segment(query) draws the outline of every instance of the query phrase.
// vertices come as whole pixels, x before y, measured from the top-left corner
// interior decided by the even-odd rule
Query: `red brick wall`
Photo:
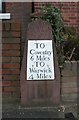
[[[0,95],[1,95],[2,91],[2,38],[1,40],[2,36],[2,31],[1,33],[2,27],[2,21],[0,21]],[[0,97],[0,100],[2,100],[1,96]]]
[[[3,67],[2,74],[3,82],[2,80],[3,95],[3,99],[4,97],[3,101],[7,99],[12,98],[11,101],[12,101],[14,97],[14,101],[15,99],[19,99],[20,101],[19,97],[20,99],[20,86],[19,81],[20,75],[21,59],[22,55],[23,57],[23,51],[24,45],[26,38],[26,34],[27,26],[28,22],[30,22],[31,4],[32,3],[23,2],[25,3],[19,2],[6,2],[6,12],[12,13],[11,14],[11,19],[9,20],[7,20],[3,22],[3,32],[2,30],[3,37],[2,42],[3,40],[3,47],[2,45],[3,51],[2,49],[3,53],[2,55],[3,57],[2,62],[3,64],[2,69]]]
[[[19,78],[20,74],[20,48],[21,32],[21,28],[20,23],[13,22],[11,23],[10,21],[6,22],[4,21],[2,24],[3,31],[2,32],[2,82],[3,90],[2,88],[3,92],[3,96],[9,95],[9,97],[14,97],[16,94],[16,98],[19,98],[20,96],[20,91],[19,86],[20,86],[19,82],[20,76]]]
[[[27,26],[30,21],[30,14],[32,11],[32,6],[31,2],[12,2],[14,3],[10,2],[6,2],[6,12],[10,12],[11,14],[11,20],[14,21],[19,21],[21,24],[21,56],[23,56],[24,45],[26,38],[26,34]]]
[[[78,2],[60,2],[62,3],[58,2],[59,3],[55,2],[51,2],[52,5],[60,9],[61,9],[61,11],[64,22],[65,25],[74,27],[76,30],[78,34],[78,13],[79,15],[78,10],[79,5],[78,7]],[[47,3],[36,3],[34,4],[35,6],[35,11],[39,11],[39,9],[42,5],[43,8],[46,4]]]

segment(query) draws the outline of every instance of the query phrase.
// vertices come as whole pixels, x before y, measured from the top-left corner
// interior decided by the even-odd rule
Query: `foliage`
[[[44,21],[45,20],[51,24],[52,30],[54,37],[55,42],[56,44],[56,48],[58,56],[58,58],[59,66],[63,65],[64,61],[62,47],[61,45],[64,39],[63,33],[64,27],[62,16],[60,10],[58,8],[54,7],[50,4],[48,4],[44,7],[46,8],[41,9],[43,10],[41,11],[45,13],[45,15],[41,17]]]
[[[64,37],[63,48],[64,52],[65,60],[79,60],[79,51],[78,53],[79,49],[79,40],[76,34],[76,32],[74,28],[72,27],[65,27],[64,33]]]
[[[41,9],[43,10],[41,11],[45,13],[45,15],[41,17],[42,19],[47,21],[51,24],[52,30],[54,37],[54,41],[55,39],[57,53],[58,57],[59,67],[63,67],[65,60],[79,60],[79,52],[78,54],[79,48],[79,41],[76,35],[76,32],[74,28],[72,27],[68,27],[64,26],[63,19],[61,13],[61,12],[58,8],[54,7],[50,4],[48,4],[44,7],[46,8]]]
[[[76,35],[76,32],[74,28],[70,27],[65,27],[63,21],[63,20],[60,9],[57,8],[52,6],[51,4],[47,4],[44,8],[40,9],[40,13],[45,13],[43,14],[42,14],[40,18],[41,18],[46,21],[50,23],[52,28],[52,31],[54,38],[56,46],[57,53],[59,65],[59,67],[63,67],[65,60],[79,60],[79,53],[78,55],[79,47],[79,41]]]

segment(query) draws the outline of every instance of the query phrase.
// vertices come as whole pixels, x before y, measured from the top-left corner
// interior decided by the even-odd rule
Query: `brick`
[[[0,30],[3,30],[1,31],[5,30],[5,24],[1,23],[3,24],[0,24],[1,28]]]
[[[4,88],[4,92],[16,92],[18,88],[19,89],[18,87],[2,87]]]
[[[75,76],[70,76],[72,77],[62,77],[62,83],[67,83],[72,82],[70,83],[74,82],[77,82],[77,76],[73,77]]]
[[[19,69],[20,68],[20,64],[18,63],[7,63],[9,64],[6,63],[4,64],[3,65],[3,70],[4,68],[7,69],[12,69],[10,68],[14,69],[12,68],[18,68]]]
[[[0,69],[0,75],[2,75],[2,69]]]
[[[0,69],[2,69],[2,63],[0,63]]]
[[[11,86],[14,86],[19,87],[20,86],[20,82],[18,81],[11,81]]]
[[[64,94],[61,96],[62,100],[62,101],[66,102],[70,101],[71,102],[77,101],[77,94],[75,93],[71,94]]]
[[[2,87],[0,86],[0,95],[2,95]],[[0,98],[0,99],[2,99]],[[0,96],[1,97],[1,96]]]
[[[11,81],[2,81],[2,86],[10,86],[11,85]]]
[[[11,61],[11,57],[2,57],[2,63],[10,63]]]
[[[3,51],[2,54],[3,57],[9,57],[10,56],[11,57],[16,56],[20,56],[20,51],[16,50],[12,50],[14,51],[11,50],[9,51]]]
[[[22,30],[21,29],[21,27],[20,23],[12,23],[11,26],[11,30],[18,31]]]
[[[73,87],[77,87],[77,82],[75,80],[74,82],[62,83],[61,82],[62,88]]]
[[[12,101],[13,99],[13,97],[18,98],[20,96],[20,92],[16,91],[17,92],[5,92],[7,91],[3,92],[2,97],[3,101],[5,100],[6,103],[6,99],[12,98],[10,100],[10,102],[14,102]],[[9,100],[7,100],[8,102],[9,104]],[[4,103],[5,102],[3,102],[3,103]]]
[[[20,79],[19,75],[4,75],[3,78],[3,80],[19,80]]]
[[[76,23],[78,19],[78,16],[76,15],[72,16],[69,17],[70,21]],[[77,24],[78,26],[78,23]]]
[[[20,57],[11,57],[11,63],[15,63],[18,62],[19,63],[20,61]]]
[[[12,38],[12,37],[15,38],[20,38],[20,32],[16,32],[14,31],[15,32],[11,31],[7,32],[9,31],[5,31],[2,33],[2,37],[5,38],[9,38],[7,37]]]
[[[3,81],[1,82],[0,80],[0,84],[3,86],[7,86],[8,88],[8,86],[12,87],[16,86],[17,87],[21,86],[20,85],[19,81]]]
[[[62,74],[65,78],[66,75],[66,77],[70,76],[74,76],[72,77],[77,76],[77,62],[73,61],[74,62],[67,62],[67,60],[64,66],[64,69],[62,70]]]
[[[3,44],[2,49],[5,50],[19,50],[20,49],[20,45],[18,44]]]
[[[17,38],[21,37],[20,32],[12,32],[12,36]]]
[[[71,94],[76,93],[77,93],[77,87],[69,87],[71,88],[67,87],[66,88],[62,88],[62,94],[73,93]]]
[[[2,43],[13,43],[11,44],[16,43],[20,43],[20,38],[3,38],[2,41]]]
[[[0,80],[2,80],[2,75],[0,75]]]
[[[4,92],[4,90],[2,94],[3,104],[5,99],[5,102],[7,98],[8,100],[10,96],[11,98],[11,92]]]
[[[2,57],[0,57],[0,63],[2,63]]]
[[[20,74],[20,70],[19,69],[15,69],[11,68],[13,69],[3,69],[2,72],[3,75],[19,75]]]
[[[19,90],[15,92],[14,91],[11,95],[14,99],[15,97],[15,101],[17,99],[19,103],[20,99],[20,88],[18,88]]]
[[[6,7],[10,6],[11,8],[13,5],[13,3],[9,2],[7,2],[6,5]]]
[[[2,81],[0,81],[0,88],[2,85]]]
[[[0,50],[0,57],[2,57],[2,50]]]
[[[79,93],[79,87],[78,85],[77,89],[78,95]]]
[[[11,26],[11,24],[9,23],[4,23],[5,27],[5,30],[8,31],[10,30]]]
[[[2,41],[1,37],[2,39],[2,27],[0,22],[0,44]]]
[[[2,44],[2,29],[0,32],[0,44]]]
[[[19,93],[13,92],[3,92],[3,96],[2,100],[3,104],[8,104],[6,103],[12,104],[17,102],[17,104],[20,100],[20,98],[18,94]],[[17,95],[12,94],[15,93]]]
[[[16,75],[14,74],[19,75],[20,73],[20,69],[14,69],[16,70],[11,70],[11,74],[13,74]]]
[[[2,44],[0,44],[0,50],[2,50]]]
[[[3,69],[2,71],[2,75],[8,75],[9,74],[10,75],[11,74],[11,70],[9,69]]]

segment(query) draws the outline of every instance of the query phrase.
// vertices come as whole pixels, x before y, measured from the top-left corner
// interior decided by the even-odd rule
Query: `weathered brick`
[[[2,69],[0,69],[0,75],[2,75]]]
[[[75,61],[69,62],[71,61],[66,61],[64,67],[63,71],[62,69],[62,74],[65,78],[66,75],[66,77],[70,76],[74,76],[72,77],[77,76],[77,62]]]
[[[20,32],[16,32],[14,31],[15,32],[11,31],[7,32],[9,31],[5,31],[2,33],[2,37],[5,38],[13,38],[11,37],[16,38],[20,38]]]
[[[7,6],[12,7],[13,5],[13,3],[11,2],[7,2],[6,6],[7,5],[6,7],[9,7]]]
[[[20,98],[20,93],[16,91],[17,92],[3,92],[2,96],[2,100],[3,104],[8,103],[12,103],[10,104],[17,102],[19,102]]]
[[[7,86],[8,88],[8,86],[12,87],[16,86],[19,87],[20,85],[19,81],[3,81],[1,82],[0,80],[0,84],[5,87]]]
[[[77,93],[77,87],[69,87],[71,88],[67,87],[66,88],[62,88],[62,94],[68,94],[69,93],[74,94],[72,93]]]
[[[2,75],[0,75],[0,80],[2,80]]]
[[[11,57],[2,57],[2,63],[10,63],[11,61]]]
[[[19,69],[20,68],[20,64],[18,63],[6,63],[4,64],[3,65],[3,69],[6,68],[4,69],[9,69],[18,68]]]
[[[17,75],[18,74],[19,76],[20,72],[20,69],[15,69],[13,70],[12,68],[11,73],[12,74]]]
[[[0,20],[0,36],[1,34],[0,39],[2,35],[2,22]]]
[[[66,102],[71,101],[69,102],[74,102],[75,101],[76,103],[77,99],[77,94],[75,93],[73,94],[64,94],[61,96],[62,100],[62,101]]]
[[[4,75],[3,78],[3,80],[19,80],[20,79],[19,75]]]
[[[79,94],[79,87],[78,85],[77,90],[78,96]]]
[[[14,86],[19,87],[20,85],[20,81],[11,81],[11,86]]]
[[[73,77],[75,76],[70,76],[72,77],[62,77],[62,83],[71,83],[69,82],[73,83],[71,82],[77,82],[77,76]]]
[[[19,63],[20,61],[20,57],[11,57],[11,63],[15,63],[18,62]]]
[[[4,90],[2,94],[3,104],[5,99],[6,102],[5,98],[8,99],[9,99],[10,96],[11,98],[11,92],[4,92]]]
[[[3,29],[2,38],[3,36],[2,40],[3,46],[2,45],[2,50],[3,50],[0,56],[4,55],[3,56],[2,60],[3,64],[3,71],[1,71],[0,70],[0,74],[2,72],[2,76],[3,75],[1,79],[0,77],[0,81],[3,77],[3,83],[2,81],[3,89],[3,93],[12,93],[9,95],[13,98],[11,95],[14,93],[16,93],[17,94],[19,90],[20,82],[19,84],[20,74],[20,36],[21,38],[20,33],[21,27],[20,29],[20,24],[13,24],[13,21],[12,23],[8,22],[5,22],[4,20],[3,27],[4,27]]]
[[[5,31],[9,31],[11,27],[11,24],[7,22],[8,23],[3,23],[5,28]]]
[[[0,63],[2,63],[2,55],[0,58]]]
[[[0,69],[2,69],[2,63],[0,63]]]
[[[20,23],[12,23],[11,26],[11,30],[18,31],[22,30],[21,29],[21,27]]]
[[[20,38],[2,38],[2,43],[13,43],[11,44],[16,43],[20,43]]]
[[[20,73],[20,69],[15,69],[11,68],[13,69],[3,69],[2,72],[3,75],[19,75]]]
[[[5,50],[19,50],[20,49],[20,45],[18,44],[3,44],[3,45],[2,49]]]
[[[62,88],[73,87],[77,87],[77,82],[75,81],[73,82],[61,83],[62,87]]]
[[[0,26],[1,29],[0,30],[4,31],[5,29],[5,24],[0,23],[2,24],[0,24],[1,28]]]
[[[0,81],[0,88],[2,85],[2,81]]]
[[[2,87],[0,85],[0,96],[2,93]]]
[[[18,88],[18,91],[12,93],[11,96],[16,99],[15,100],[17,99],[19,102],[20,100],[20,88]]]
[[[18,32],[14,31],[13,33],[12,31],[12,36],[17,38],[21,37],[20,32]]]
[[[0,50],[2,50],[2,44],[0,44]]]
[[[2,75],[8,75],[9,74],[10,75],[11,74],[11,70],[9,69],[3,69],[2,71]]]
[[[0,57],[2,57],[2,50],[0,50]]]
[[[4,88],[4,92],[15,92],[20,88],[16,87],[2,87]]]
[[[2,81],[2,86],[10,86],[11,85],[11,81]]]
[[[18,50],[12,50],[14,51],[10,50],[8,51],[7,49],[7,51],[3,51],[2,53],[3,57],[9,57],[10,56],[11,57],[16,56],[20,56],[20,51]]]

